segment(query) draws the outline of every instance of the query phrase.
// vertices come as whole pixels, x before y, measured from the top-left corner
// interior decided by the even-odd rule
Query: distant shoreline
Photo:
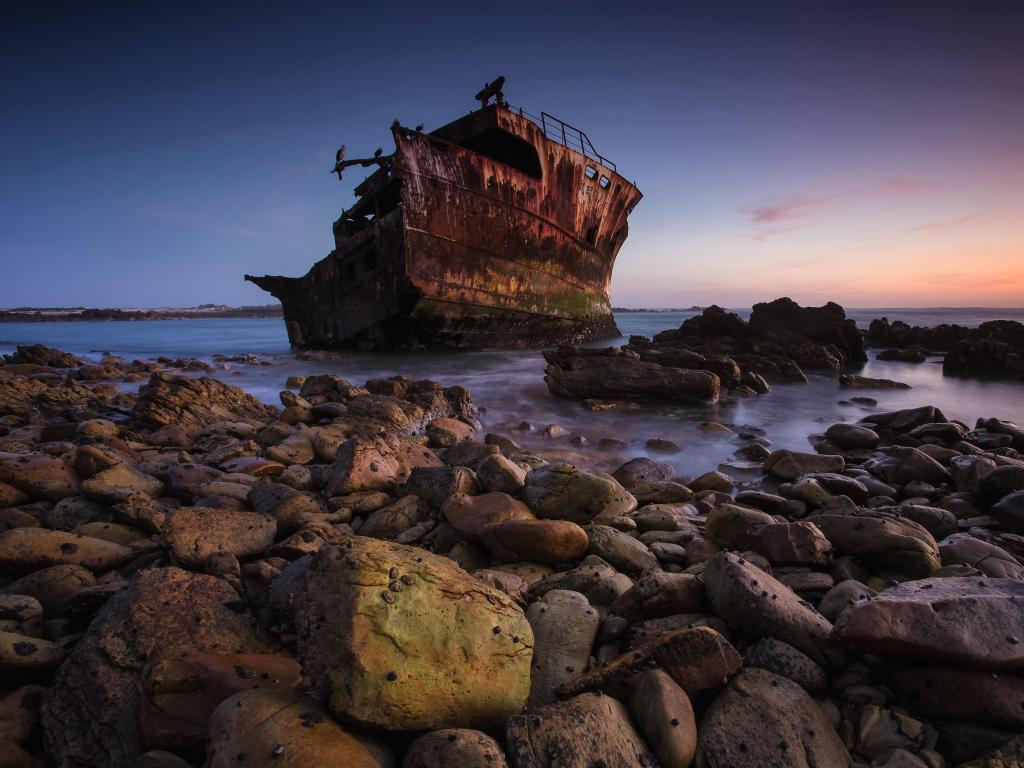
[[[282,316],[281,305],[269,305],[234,307],[223,305],[201,305],[188,308],[112,308],[106,309],[74,307],[70,308],[45,308],[23,307],[0,311],[0,323],[94,322],[180,320],[203,319],[247,319],[278,318]]]

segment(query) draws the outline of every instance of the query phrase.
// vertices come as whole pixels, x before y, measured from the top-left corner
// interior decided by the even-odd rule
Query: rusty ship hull
[[[394,152],[355,190],[361,199],[334,224],[335,249],[300,278],[245,276],[281,301],[289,339],[298,348],[356,347],[390,349],[417,347],[526,347],[616,337],[619,333],[611,313],[609,291],[614,261],[628,233],[627,216],[642,196],[609,162],[588,152],[583,133],[577,150],[557,120],[566,142],[551,137],[548,124],[500,104],[486,106],[429,134],[393,124]]]

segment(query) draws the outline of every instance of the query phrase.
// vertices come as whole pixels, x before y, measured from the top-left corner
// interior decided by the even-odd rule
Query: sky
[[[819,3],[767,1],[431,3],[189,2],[161,3],[3,0],[0,17],[0,306],[192,306],[200,303],[265,304],[274,299],[241,279],[244,273],[300,275],[332,249],[331,222],[353,201],[359,168],[340,182],[328,172],[342,142],[355,157],[389,145],[391,120],[433,129],[474,108],[473,94],[488,80],[506,75],[505,98],[533,113],[545,110],[579,127],[644,192],[615,268],[611,298],[616,306],[679,307],[716,303],[737,308],[786,294],[805,304],[834,300],[851,307],[1024,305],[1024,2],[882,0]]]

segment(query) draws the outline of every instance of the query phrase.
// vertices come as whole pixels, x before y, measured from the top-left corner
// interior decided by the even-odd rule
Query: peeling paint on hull
[[[393,125],[395,153],[379,162],[383,166],[356,189],[362,199],[334,225],[336,248],[301,278],[245,276],[281,300],[289,337],[294,346],[321,348],[351,346],[388,349],[422,346],[531,347],[615,337],[619,334],[611,314],[609,291],[614,262],[628,231],[626,218],[642,194],[610,167],[545,136],[545,131],[529,118],[502,105],[485,107],[428,134]]]

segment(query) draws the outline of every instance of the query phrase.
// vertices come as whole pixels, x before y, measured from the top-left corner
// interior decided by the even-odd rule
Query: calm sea
[[[875,410],[934,404],[948,415],[972,425],[978,417],[995,416],[1020,422],[1024,419],[1024,384],[978,381],[943,377],[939,357],[920,365],[872,360],[860,372],[866,376],[897,379],[912,385],[912,389],[853,392],[839,389],[834,376],[813,375],[809,384],[778,385],[766,396],[722,401],[712,406],[652,406],[635,413],[591,413],[575,402],[551,396],[543,381],[544,360],[538,351],[493,351],[391,355],[345,352],[329,363],[300,361],[290,351],[281,319],[217,319],[120,322],[0,324],[0,353],[11,352],[16,344],[40,343],[94,358],[107,351],[130,359],[185,355],[210,360],[214,354],[259,354],[271,365],[222,364],[215,375],[274,403],[289,374],[333,371],[355,382],[397,374],[467,386],[484,412],[486,429],[511,433],[530,448],[555,450],[566,459],[596,469],[611,469],[627,457],[647,454],[643,444],[650,438],[670,439],[683,447],[677,455],[650,454],[688,474],[703,472],[729,460],[737,444],[728,436],[708,436],[697,427],[701,422],[714,421],[733,426],[750,425],[765,429],[775,446],[807,450],[807,437],[838,421],[853,421]],[[876,316],[918,325],[953,323],[975,326],[990,319],[1024,320],[1024,309],[1013,310],[929,308],[846,310],[863,327]],[[588,439],[594,446],[601,437],[614,437],[631,443],[626,452],[610,453],[514,431],[523,420],[539,428],[555,422]],[[620,312],[616,317],[621,333],[647,335],[678,326],[695,312]],[[838,403],[853,394],[866,394],[878,399],[877,408]]]

